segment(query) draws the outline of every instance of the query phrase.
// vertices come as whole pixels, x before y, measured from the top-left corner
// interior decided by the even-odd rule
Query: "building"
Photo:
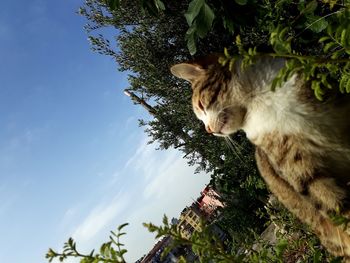
[[[201,220],[204,220],[205,216],[201,210],[200,209],[197,203],[193,203],[190,207],[186,207],[181,213],[179,220],[178,227],[179,228],[182,235],[184,237],[188,239],[191,237],[193,232],[196,231],[200,232],[202,228],[201,227]]]
[[[205,216],[208,221],[212,221],[217,215],[217,212],[219,208],[223,208],[224,204],[220,201],[220,195],[212,188],[208,186],[206,186],[204,190],[201,192],[201,196],[198,198],[196,202],[198,203],[199,209],[203,212]]]
[[[200,197],[189,206],[185,207],[181,213],[179,219],[172,218],[172,225],[176,225],[180,231],[181,235],[185,238],[190,239],[194,231],[201,232],[202,230],[203,223],[209,226],[213,234],[221,240],[226,240],[226,234],[213,222],[218,215],[218,209],[224,207],[224,205],[220,200],[220,196],[215,190],[208,186],[203,189],[204,190],[200,193]],[[179,246],[175,247],[163,258],[161,258],[162,253],[167,246],[171,245],[172,237],[166,236],[155,245],[149,253],[136,262],[141,263],[156,263],[160,262],[165,263],[177,262],[182,255],[186,260],[186,262],[195,262],[198,258],[192,251],[190,246]]]
[[[144,263],[159,263],[157,262],[168,263],[177,262],[177,260],[175,256],[172,252],[169,252],[164,259],[161,258],[162,254],[162,253],[167,246],[169,246],[172,241],[171,237],[167,236],[166,236],[155,244],[155,245],[149,253],[144,257],[137,262]]]

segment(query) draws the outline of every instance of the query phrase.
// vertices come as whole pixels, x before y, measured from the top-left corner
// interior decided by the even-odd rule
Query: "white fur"
[[[242,128],[246,133],[248,138],[253,141],[256,140],[259,135],[262,135],[270,131],[279,131],[286,134],[293,133],[305,132],[305,128],[309,126],[305,121],[306,109],[304,109],[297,100],[293,86],[295,83],[296,77],[294,76],[289,80],[280,88],[279,88],[274,92],[270,90],[270,86],[268,85],[264,87],[260,95],[256,96],[249,104],[246,120]]]

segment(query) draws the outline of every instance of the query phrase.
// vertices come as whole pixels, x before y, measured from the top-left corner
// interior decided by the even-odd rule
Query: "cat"
[[[204,124],[207,132],[219,136],[227,136],[243,129],[248,139],[256,146],[256,158],[259,171],[271,191],[285,207],[293,213],[303,222],[309,225],[318,236],[322,244],[335,256],[342,256],[346,262],[350,262],[350,231],[334,224],[330,215],[336,213],[349,216],[350,207],[348,202],[350,194],[350,123],[347,116],[350,111],[350,98],[333,95],[321,102],[316,99],[308,82],[304,81],[300,74],[295,74],[275,91],[270,90],[272,82],[287,60],[261,56],[256,62],[245,69],[241,69],[241,60],[237,60],[231,70],[226,66],[219,64],[216,54],[196,61],[177,64],[171,67],[172,74],[191,83],[193,92],[192,101],[194,113]]]

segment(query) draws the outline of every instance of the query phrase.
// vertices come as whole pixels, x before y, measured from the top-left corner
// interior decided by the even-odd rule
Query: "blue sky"
[[[84,19],[74,14],[83,1],[47,1],[43,0],[25,1],[3,0],[0,11],[0,187],[0,262],[23,263],[46,262],[44,256],[48,248],[60,249],[69,236],[74,236],[83,252],[94,247],[107,239],[109,231],[124,222],[130,222],[125,239],[129,252],[127,258],[130,263],[144,254],[154,243],[153,236],[142,227],[141,222],[160,223],[163,214],[175,216],[198,195],[200,191],[209,180],[209,175],[193,173],[194,168],[188,166],[179,153],[173,150],[165,151],[155,151],[156,145],[147,145],[148,139],[136,119],[148,117],[142,107],[134,106],[122,91],[128,85],[125,74],[118,72],[116,64],[110,59],[90,51],[86,35],[83,30]]]

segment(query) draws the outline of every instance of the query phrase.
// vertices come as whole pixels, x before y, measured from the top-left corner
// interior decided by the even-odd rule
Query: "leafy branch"
[[[88,254],[84,254],[78,251],[76,247],[76,243],[73,238],[69,238],[67,242],[64,243],[63,252],[57,252],[50,248],[46,255],[49,262],[52,262],[53,259],[58,258],[60,262],[62,262],[69,258],[80,258],[80,263],[97,263],[101,262],[108,263],[125,263],[124,254],[128,251],[122,247],[125,245],[120,242],[120,237],[127,234],[121,230],[129,224],[127,223],[120,225],[117,229],[117,233],[111,230],[111,234],[109,237],[110,241],[102,244],[98,254],[93,250]]]
[[[213,21],[215,17],[215,15],[213,11],[207,3],[203,0],[192,0],[189,5],[186,14],[185,12],[185,17],[188,24],[189,28],[186,33],[185,40],[186,38],[188,49],[191,55],[195,54],[197,52],[196,43],[196,38],[204,38],[210,30],[212,26]]]
[[[157,226],[151,223],[144,223],[144,226],[151,232],[156,234],[156,238],[167,236],[171,237],[173,241],[170,246],[165,249],[162,256],[166,256],[174,247],[181,246],[191,246],[192,250],[199,258],[201,262],[209,262],[210,259],[213,262],[237,262],[237,258],[236,254],[227,252],[225,245],[217,236],[211,229],[209,226],[205,226],[203,221],[201,223],[201,227],[202,231],[194,231],[189,238],[184,236],[181,229],[178,225],[172,224],[174,225],[169,224],[168,218],[164,215],[163,220],[163,226]]]
[[[230,70],[239,56],[241,60],[241,67],[245,68],[253,63],[258,57],[267,56],[282,58],[286,59],[285,67],[282,68],[272,83],[271,87],[272,91],[279,87],[292,76],[298,72],[304,79],[305,81],[309,81],[317,99],[322,101],[327,90],[331,90],[336,82],[341,93],[350,93],[350,11],[349,6],[331,14],[333,15],[331,22],[324,21],[322,25],[315,27],[315,24],[321,23],[321,18],[317,19],[314,24],[307,27],[318,33],[318,43],[322,46],[320,54],[315,55],[303,54],[293,49],[293,42],[295,39],[290,33],[292,30],[290,26],[285,26],[278,24],[270,33],[270,44],[275,52],[261,53],[257,52],[257,47],[250,47],[246,49],[243,44],[239,35],[236,38],[235,44],[238,55],[232,57],[225,48],[224,55],[219,62],[224,66],[228,64]],[[316,1],[311,1],[302,9],[300,9],[300,15],[312,16],[318,5]],[[322,19],[326,18],[329,15],[325,15]],[[326,30],[326,33],[319,33]]]
[[[174,242],[163,251],[163,257],[175,247],[181,245],[191,246],[192,250],[199,258],[199,262],[207,263],[208,262],[222,262],[245,263],[270,263],[275,262],[282,263],[293,258],[297,257],[299,262],[309,262],[318,263],[326,261],[333,263],[340,263],[342,259],[332,257],[327,255],[317,247],[317,239],[314,240],[306,236],[300,239],[293,239],[291,234],[278,234],[276,245],[271,245],[260,239],[256,235],[255,247],[250,244],[246,244],[246,246],[232,242],[222,242],[212,230],[210,225],[205,225],[202,223],[202,231],[194,231],[190,238],[186,238],[182,235],[181,230],[177,225],[170,225],[166,216],[163,217],[163,226],[157,226],[151,223],[143,225],[151,232],[156,234],[156,238],[170,236]],[[183,257],[179,262],[186,262]]]

